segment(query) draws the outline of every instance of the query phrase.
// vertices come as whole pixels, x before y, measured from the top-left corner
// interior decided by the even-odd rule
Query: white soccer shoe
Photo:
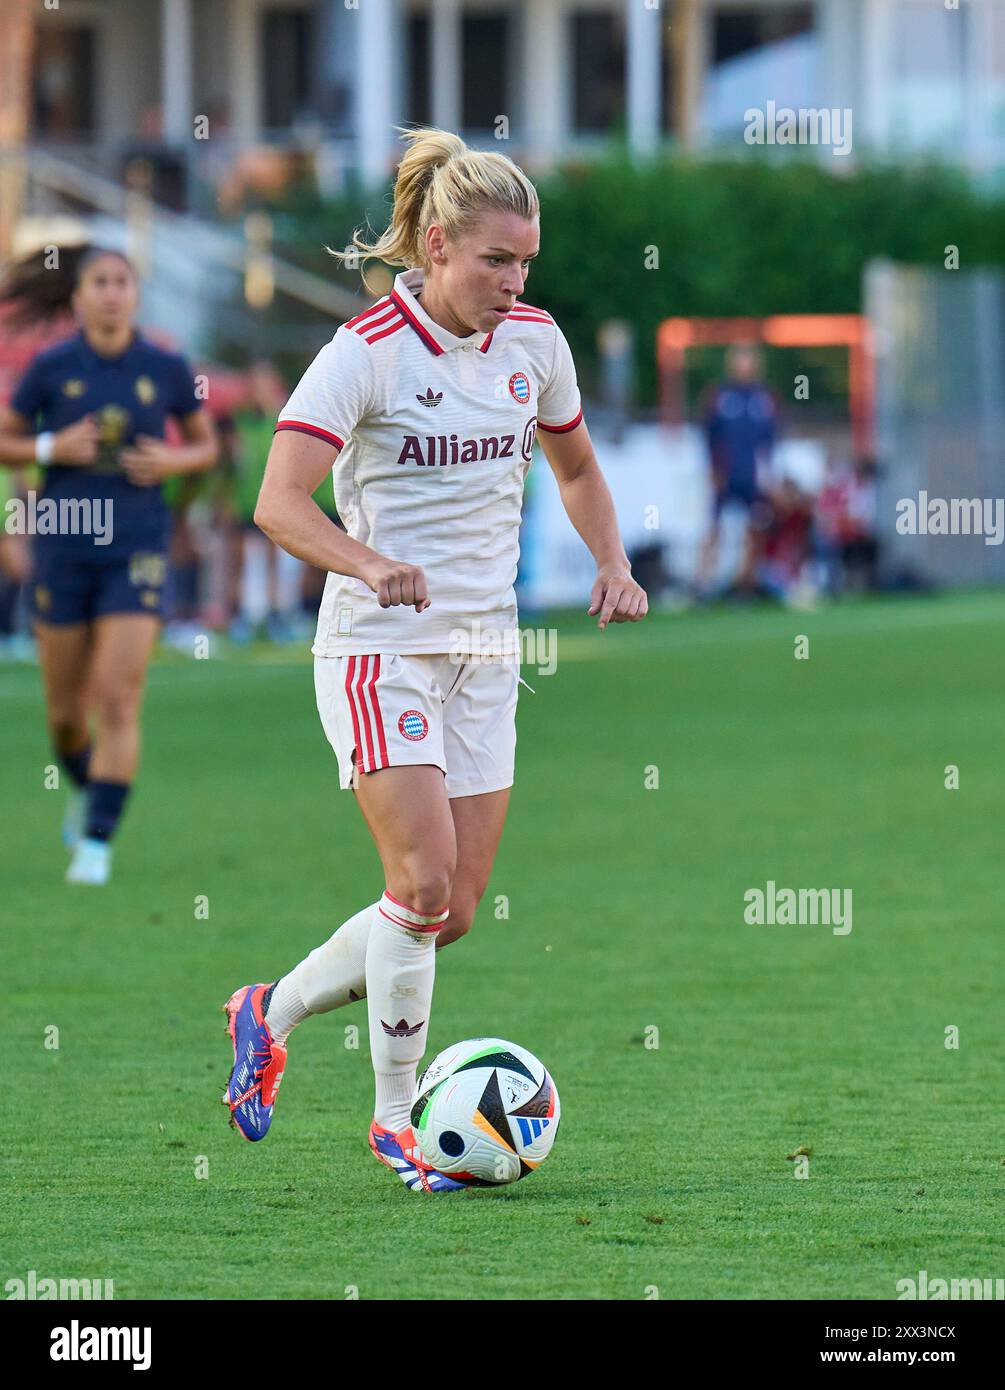
[[[87,795],[83,790],[74,788],[69,793],[61,831],[62,842],[68,852],[73,853],[83,834],[87,804]]]
[[[66,872],[66,882],[75,884],[94,885],[100,886],[108,883],[111,871],[111,846],[106,842],[83,837],[78,841],[74,851],[73,858]]]

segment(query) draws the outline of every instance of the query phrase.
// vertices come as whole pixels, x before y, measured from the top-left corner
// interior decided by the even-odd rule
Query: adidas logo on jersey
[[[416,398],[418,402],[427,407],[435,407],[440,403],[443,397],[442,391],[435,394],[430,386],[426,392],[425,396],[417,394]]]

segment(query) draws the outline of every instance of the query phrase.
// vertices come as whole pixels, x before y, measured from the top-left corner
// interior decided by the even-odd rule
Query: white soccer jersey
[[[387,557],[423,567],[431,603],[421,614],[403,605],[383,609],[364,581],[329,573],[321,605],[313,651],[318,657],[382,652],[481,654],[518,651],[517,614],[514,590],[524,481],[531,461],[536,429],[571,431],[583,418],[574,364],[567,341],[551,314],[520,301],[494,331],[459,338],[434,322],[421,307],[422,269],[399,273],[391,293],[341,327],[308,368],[279,417],[277,428],[301,430],[326,440],[339,451],[333,466],[335,504],[349,535]]]

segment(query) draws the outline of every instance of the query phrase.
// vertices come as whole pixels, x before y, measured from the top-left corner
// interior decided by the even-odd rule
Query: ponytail
[[[54,248],[44,247],[10,266],[0,284],[0,303],[15,306],[5,320],[11,327],[27,327],[51,321],[70,311],[72,297],[87,266],[100,257],[112,255],[123,261],[135,277],[135,268],[124,254],[114,249],[86,243],[80,245]],[[56,253],[54,265],[49,262],[54,249]]]
[[[532,183],[513,161],[500,153],[471,150],[458,135],[437,128],[397,128],[408,146],[396,172],[392,215],[388,228],[371,243],[353,231],[351,245],[365,259],[376,258],[388,264],[429,270],[424,236],[433,223],[441,225],[448,240],[458,240],[483,211],[491,210],[513,212],[530,221],[539,216],[539,197]],[[343,264],[354,257],[352,252],[328,249],[330,254]]]

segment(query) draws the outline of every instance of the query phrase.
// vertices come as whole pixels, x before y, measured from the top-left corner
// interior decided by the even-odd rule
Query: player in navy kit
[[[747,515],[744,551],[736,581],[739,592],[753,591],[765,529],[771,520],[771,504],[763,489],[763,479],[778,432],[777,404],[774,395],[761,382],[762,359],[755,345],[737,344],[728,351],[726,380],[710,389],[703,414],[711,466],[713,490],[713,518],[698,571],[702,587],[708,581],[719,542],[720,518],[727,505],[744,510]]]
[[[70,882],[101,884],[109,879],[111,842],[138,766],[139,717],[146,670],[159,629],[167,567],[168,515],[159,484],[170,476],[209,468],[216,459],[215,435],[184,357],[161,349],[135,330],[138,282],[128,258],[110,249],[85,247],[61,249],[59,268],[48,268],[40,256],[21,263],[10,272],[0,297],[17,305],[20,322],[41,320],[71,308],[79,331],[36,355],[0,419],[0,463],[15,467],[35,460],[44,469],[44,483],[37,499],[29,586],[45,690],[48,723],[55,751],[76,787],[64,825],[64,840],[74,855],[66,877]],[[163,440],[168,414],[177,418],[186,443],[172,447]],[[87,720],[93,706],[97,734],[92,744]]]

